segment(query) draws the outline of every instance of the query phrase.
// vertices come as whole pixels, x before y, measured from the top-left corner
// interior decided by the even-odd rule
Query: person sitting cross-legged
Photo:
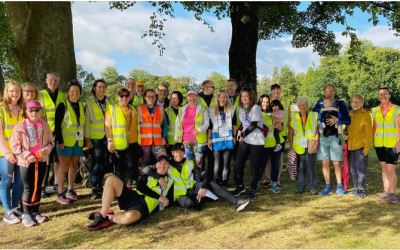
[[[171,167],[171,171],[168,172],[169,177],[174,180],[174,196],[173,200],[177,202],[181,206],[187,208],[193,208],[197,211],[201,211],[201,202],[203,197],[208,196],[211,198],[217,198],[215,195],[228,201],[236,205],[237,212],[243,211],[250,203],[250,199],[239,199],[213,181],[208,181],[207,178],[208,175],[204,170],[201,177],[202,181],[196,182],[194,178],[194,161],[184,158],[185,154],[185,149],[183,143],[175,143],[172,153],[174,158],[170,160]],[[167,187],[167,183],[162,176],[154,171],[154,167],[148,166],[143,169],[144,173],[158,180],[161,187]]]
[[[169,205],[169,200],[172,199],[172,191],[171,193],[171,197],[167,194],[174,182],[172,178],[168,177],[167,174],[170,168],[170,164],[167,160],[167,156],[163,155],[158,158],[158,161],[155,166],[157,173],[166,183],[165,187],[162,189],[156,179],[143,175],[138,180],[137,190],[130,190],[118,177],[114,176],[108,177],[105,183],[102,199],[102,207],[101,211],[94,211],[89,214],[89,219],[94,220],[94,222],[86,227],[88,230],[93,231],[110,226],[111,222],[121,225],[129,225],[134,223],[147,216],[158,207],[160,211]],[[115,197],[117,199],[120,209],[125,211],[124,213],[114,214],[110,207]]]

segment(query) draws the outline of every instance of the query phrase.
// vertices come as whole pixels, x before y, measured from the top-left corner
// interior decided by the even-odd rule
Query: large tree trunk
[[[7,2],[11,25],[15,38],[16,42],[13,49],[13,53],[21,71],[22,80],[33,82],[41,88],[45,86],[46,73],[53,72],[60,74],[60,88],[64,91],[69,80],[76,79],[76,63],[74,50],[73,37],[72,15],[70,2]]]
[[[230,77],[236,79],[240,88],[249,87],[256,91],[257,77],[256,60],[256,56],[258,41],[258,33],[259,23],[257,15],[257,11],[256,2],[231,2],[231,8],[232,38],[229,53],[229,69]]]

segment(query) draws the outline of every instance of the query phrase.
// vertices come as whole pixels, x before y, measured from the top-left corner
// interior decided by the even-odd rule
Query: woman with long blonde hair
[[[22,195],[23,189],[23,185],[20,172],[20,168],[17,164],[17,159],[10,146],[10,142],[15,126],[18,122],[23,120],[23,102],[21,96],[22,89],[18,83],[14,81],[6,83],[3,94],[3,97],[0,101],[0,134],[3,134],[0,137],[0,172],[1,176],[0,195],[4,209],[4,214],[3,221],[4,221],[10,224],[15,224],[20,222],[20,218],[16,217],[22,215],[22,212],[18,210],[18,205]],[[13,177],[14,177],[14,184],[11,193],[11,189]]]
[[[227,91],[223,89],[219,89],[216,95],[216,100],[213,106],[209,108],[210,124],[208,131],[208,146],[213,152],[214,157],[213,176],[213,180],[226,189],[227,187],[230,170],[229,163],[230,155],[236,141],[235,137],[236,131],[236,122],[237,120],[234,106],[229,101],[229,95]],[[220,171],[221,156],[223,165],[222,176]]]

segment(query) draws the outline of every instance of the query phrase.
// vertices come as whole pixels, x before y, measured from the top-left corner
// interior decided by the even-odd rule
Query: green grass
[[[62,206],[55,202],[55,195],[43,200],[41,209],[42,214],[50,217],[50,221],[34,228],[26,228],[21,224],[12,226],[0,221],[0,248],[7,248],[400,248],[399,236],[400,232],[400,206],[376,202],[376,196],[382,192],[381,170],[374,151],[372,150],[369,163],[367,181],[368,196],[362,200],[334,194],[327,197],[311,196],[308,192],[302,195],[295,195],[296,183],[290,180],[288,172],[284,170],[281,177],[284,192],[274,195],[270,190],[260,189],[257,198],[245,212],[237,213],[233,205],[225,201],[210,202],[204,205],[202,212],[196,212],[175,206],[160,213],[156,213],[134,225],[126,227],[115,225],[101,231],[89,232],[85,228],[89,223],[86,217],[89,211],[100,209],[101,201],[90,201],[90,189],[79,188],[77,193],[84,194],[84,198],[68,206]],[[320,192],[324,186],[320,161],[317,165],[318,189]],[[246,168],[246,183],[249,184],[249,168]],[[331,180],[334,181],[333,166],[331,166]],[[234,186],[231,173],[231,191]],[[118,210],[115,202],[112,207]],[[350,179],[349,187],[353,187]],[[2,209],[0,215],[4,215]]]

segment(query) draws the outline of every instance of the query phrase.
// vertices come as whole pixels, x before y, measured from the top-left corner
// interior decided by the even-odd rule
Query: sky
[[[150,16],[154,10],[147,2],[138,2],[132,7],[122,12],[115,9],[109,9],[109,2],[92,2],[74,1],[72,5],[75,50],[77,63],[82,65],[84,69],[98,77],[105,67],[110,66],[115,67],[119,73],[127,77],[129,72],[133,69],[143,70],[158,76],[171,75],[175,77],[186,76],[192,76],[200,83],[213,71],[220,73],[229,78],[229,61],[228,54],[231,38],[231,24],[229,18],[219,20],[211,14],[206,14],[205,18],[213,27],[216,32],[211,33],[207,26],[196,20],[192,13],[185,11],[179,4],[175,5],[174,19],[169,19],[164,24],[166,35],[162,41],[165,48],[164,55],[160,56],[158,48],[152,44],[153,38],[140,38],[150,25]],[[276,39],[259,42],[257,54],[257,74],[259,79],[263,76],[271,76],[275,65],[279,68],[286,65],[297,73],[306,72],[308,68],[319,64],[320,57],[310,47],[306,48],[296,49],[291,46],[291,36],[286,35]],[[354,16],[347,19],[348,25],[356,29],[359,38],[371,40],[374,45],[400,49],[400,37],[393,36],[394,32],[389,30],[386,20],[382,19],[380,24],[374,27],[368,20],[368,15],[356,10]],[[347,44],[349,39],[340,35],[345,28],[339,24],[334,24],[329,27],[335,32],[337,41],[343,44]],[[299,9],[306,8],[308,2],[302,2]]]

